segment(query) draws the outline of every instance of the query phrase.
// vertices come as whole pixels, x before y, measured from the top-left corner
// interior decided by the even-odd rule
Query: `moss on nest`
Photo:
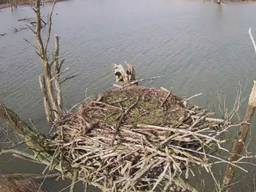
[[[118,89],[108,91],[103,94],[102,101],[109,104],[113,104],[114,106],[119,107],[123,110],[128,108],[134,104],[138,99],[138,102],[134,108],[130,110],[130,113],[125,117],[124,123],[128,124],[132,124],[139,123],[156,125],[163,126],[163,125],[167,126],[177,124],[180,118],[185,115],[184,107],[181,99],[170,93],[168,93],[159,89],[148,88],[136,86],[132,86],[122,90]],[[116,119],[114,121],[108,123],[115,123]]]

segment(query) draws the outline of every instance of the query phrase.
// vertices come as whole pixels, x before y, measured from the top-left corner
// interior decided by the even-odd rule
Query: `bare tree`
[[[35,33],[37,53],[40,58],[43,70],[41,75],[39,77],[40,86],[43,96],[44,106],[46,117],[48,122],[52,122],[60,117],[63,111],[62,105],[63,105],[61,89],[60,81],[60,77],[61,67],[64,61],[65,60],[59,61],[59,37],[55,35],[55,47],[54,54],[51,60],[48,53],[48,46],[51,38],[52,32],[52,16],[54,8],[56,2],[54,1],[51,11],[48,18],[48,33],[46,38],[46,42],[44,43],[42,35],[42,23],[40,7],[41,2],[40,0],[36,0],[34,10],[36,14],[36,28],[33,32]]]
[[[251,127],[252,119],[255,112],[256,106],[256,81],[254,81],[254,82],[249,99],[248,104],[244,118],[242,123],[241,124],[239,133],[238,137],[235,142],[234,141],[233,148],[231,154],[228,161],[233,162],[238,161],[241,157],[242,152],[244,151],[245,147],[246,140]],[[234,165],[228,164],[226,168],[225,174],[223,180],[223,188],[226,192],[230,190],[230,186],[233,180],[235,173]],[[251,28],[249,28],[249,35],[253,45],[255,53],[256,53],[256,45],[253,36],[251,32]]]

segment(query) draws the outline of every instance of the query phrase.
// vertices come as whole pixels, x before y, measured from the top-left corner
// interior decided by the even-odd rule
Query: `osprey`
[[[116,82],[128,83],[134,81],[135,79],[135,70],[133,65],[131,64],[127,64],[127,70],[125,70],[123,66],[120,64],[114,64],[113,69],[114,69],[114,73],[116,80]]]

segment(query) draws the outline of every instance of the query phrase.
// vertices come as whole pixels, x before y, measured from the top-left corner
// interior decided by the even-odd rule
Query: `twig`
[[[116,125],[115,126],[115,133],[111,143],[113,143],[110,145],[113,145],[116,137],[119,131],[119,129],[124,118],[130,111],[130,110],[136,106],[138,104],[140,97],[138,97],[135,103],[132,104],[129,108],[125,110],[125,112],[120,115],[122,116],[120,116],[118,121]]]
[[[72,75],[71,75],[67,77],[66,77],[60,81],[60,84],[62,84],[67,81],[72,79],[78,76],[80,74],[74,74]]]
[[[251,40],[254,50],[254,51],[256,55],[256,44],[254,38],[252,34],[252,31],[250,27],[248,31],[249,35],[249,36]]]
[[[197,93],[199,94],[196,94],[190,97],[185,99],[184,101],[188,101],[194,98],[202,95],[202,93]]]
[[[171,95],[171,91],[169,91],[167,95],[163,101],[160,106],[162,107],[166,102],[170,96]]]
[[[52,23],[52,17],[54,9],[56,4],[56,0],[54,0],[51,10],[51,11],[48,17],[48,23],[49,25],[48,30],[48,34],[46,42],[45,49],[46,51],[48,49],[48,45],[51,37]],[[44,24],[46,25],[45,21]]]
[[[76,183],[77,183],[78,174],[78,170],[74,170],[73,172],[73,176],[72,181],[69,192],[74,192],[74,188]]]

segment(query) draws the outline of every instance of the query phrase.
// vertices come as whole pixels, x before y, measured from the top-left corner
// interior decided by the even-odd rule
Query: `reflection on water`
[[[161,79],[155,81],[150,85],[157,86],[162,85],[175,91],[178,95],[187,96],[202,92],[203,96],[193,100],[213,110],[217,110],[219,101],[217,96],[226,96],[228,106],[232,103],[235,98],[236,88],[240,82],[244,95],[242,104],[246,104],[246,98],[253,79],[255,79],[256,65],[256,59],[247,33],[249,26],[256,30],[255,10],[256,3],[238,4],[227,3],[220,6],[208,2],[198,1],[176,0],[74,0],[60,3],[56,6],[56,13],[54,17],[54,31],[61,36],[62,55],[66,60],[65,64],[70,68],[69,73],[79,72],[79,76],[64,85],[65,102],[67,107],[82,99],[87,88],[89,95],[93,95],[111,86],[113,80],[111,68],[113,63],[122,63],[127,62],[136,64],[138,75],[143,78],[160,75]],[[11,107],[16,109],[24,118],[32,118],[40,127],[44,127],[44,119],[40,94],[38,87],[37,79],[40,69],[38,59],[30,45],[25,43],[24,39],[33,41],[32,34],[26,30],[14,34],[14,28],[24,27],[24,23],[17,21],[21,18],[29,17],[33,15],[31,8],[21,7],[12,12],[8,9],[0,9],[0,33],[8,33],[0,39],[0,98]],[[250,177],[243,178],[243,183],[236,187],[235,191],[246,189],[251,190],[252,183],[253,169],[249,172]],[[255,141],[254,137],[251,142]]]

